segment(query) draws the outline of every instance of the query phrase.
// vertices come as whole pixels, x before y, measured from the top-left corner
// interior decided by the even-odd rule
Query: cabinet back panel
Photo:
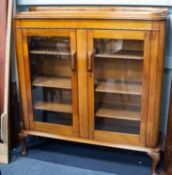
[[[142,80],[143,66],[143,62],[141,61],[132,61],[132,63],[129,59],[129,61],[119,60],[116,59],[115,61],[112,59],[107,59],[103,58],[99,59],[97,58],[95,61],[95,77],[98,79],[108,79],[119,80],[122,78],[126,80],[130,80],[137,81],[141,82]]]

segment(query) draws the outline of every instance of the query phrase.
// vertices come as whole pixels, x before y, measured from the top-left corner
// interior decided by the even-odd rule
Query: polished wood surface
[[[151,42],[150,40],[151,46],[151,61],[149,69],[150,69],[149,80],[149,95],[150,93],[149,100],[148,114],[147,117],[148,117],[147,124],[147,135],[146,145],[149,146],[153,146],[158,144],[159,135],[160,111],[161,93],[162,85],[163,65],[164,61],[163,57],[164,53],[164,39],[161,39],[165,37],[165,28],[166,27],[162,28],[163,23],[155,23],[154,21],[153,26],[153,28],[156,28],[158,25],[161,29],[159,33],[153,32],[151,34]],[[158,71],[157,72],[157,73],[154,72]]]
[[[64,78],[52,77],[40,76],[36,78],[35,78],[32,83],[32,85],[36,86],[45,87],[59,88],[64,89],[71,89],[72,87],[71,88],[71,83],[70,78]]]
[[[40,50],[41,51],[37,50],[33,50],[28,53],[32,54],[43,55],[50,55],[63,56],[68,56],[71,54],[66,52],[50,51],[46,51]]]
[[[23,105],[27,103],[28,100],[28,104],[29,108],[26,110],[30,111],[25,115],[24,113],[23,118],[24,122],[25,120],[25,125],[28,127],[33,128],[35,127],[34,120],[34,116],[33,111],[34,107],[39,110],[44,108],[46,111],[67,112],[67,113],[71,112],[73,115],[73,130],[71,129],[68,131],[75,135],[79,135],[78,103],[77,92],[77,69],[71,70],[70,70],[70,61],[69,63],[65,58],[65,62],[67,61],[67,63],[65,67],[61,67],[59,66],[63,63],[55,62],[53,57],[52,59],[54,64],[54,68],[50,66],[49,66],[46,61],[43,65],[43,70],[42,68],[43,73],[51,72],[55,74],[60,72],[59,76],[60,75],[66,76],[64,78],[52,77],[49,80],[47,76],[39,76],[34,79],[32,83],[31,81],[30,72],[30,66],[29,53],[30,55],[28,48],[27,36],[55,36],[66,37],[70,38],[70,42],[71,52],[70,54],[63,54],[63,56],[71,56],[75,51],[76,53],[76,40],[75,31],[71,30],[51,30],[50,34],[47,30],[43,31],[41,30],[25,30],[22,32],[22,36],[21,40],[17,40],[17,45],[18,47],[18,42],[24,42],[25,44],[21,46],[23,50],[21,53],[19,49],[18,57],[23,57],[22,61],[26,61],[24,62],[26,63],[18,62],[18,67],[20,67],[17,71],[22,71],[19,69],[22,69],[23,73],[21,76],[19,73],[20,78],[27,84],[25,86],[30,87],[22,91],[26,94],[26,97],[28,99],[22,102]],[[72,96],[72,105],[67,105],[55,103],[37,103],[33,106],[32,101],[30,98],[32,98],[31,91],[31,84],[35,87],[44,87],[62,89],[68,90],[72,90],[73,91]],[[42,123],[40,125],[42,129],[44,127],[42,126],[49,127],[48,124]],[[50,127],[56,127],[53,129],[57,130],[61,126],[50,125]],[[60,67],[60,70],[55,70],[57,65]],[[34,53],[31,53],[31,55],[35,55],[35,51]],[[26,55],[19,55],[23,53]],[[65,73],[66,69],[68,73]],[[67,75],[70,78],[66,78]],[[29,114],[29,117],[25,116]],[[69,69],[67,69],[67,65],[69,68]],[[50,53],[51,56],[53,54],[51,53]],[[47,52],[45,52],[46,56]],[[68,127],[66,125],[66,127],[64,129]],[[23,85],[22,83],[21,86]],[[24,99],[24,94],[23,97]],[[65,106],[65,111],[64,109]],[[49,51],[48,54],[49,55]]]
[[[42,110],[53,111],[57,112],[72,113],[72,105],[68,104],[69,105],[65,104],[52,103],[39,102],[35,104],[34,107],[35,109]]]
[[[102,146],[102,145],[105,146],[115,148],[125,149],[138,151],[143,152],[158,152],[160,151],[160,147],[152,148],[141,146],[125,145],[121,143],[118,140],[116,143],[101,141],[92,140],[83,138],[80,138],[63,136],[59,134],[45,133],[44,131],[40,132],[40,131],[21,130],[21,133],[28,135],[30,135],[44,137],[56,139],[70,141],[74,142],[90,144]]]
[[[88,138],[89,137],[88,130],[89,125],[88,116],[88,96],[87,87],[88,83],[87,76],[87,43],[82,41],[86,41],[87,37],[87,31],[85,30],[77,30],[77,47],[78,53],[77,51],[78,63],[78,86],[79,94],[78,92],[79,98],[79,113],[80,119],[79,117],[80,127],[80,136],[84,138]],[[82,43],[84,44],[79,44]]]
[[[23,37],[22,32],[21,30],[17,30],[15,31],[16,33],[15,37],[16,37],[15,41],[17,49],[16,51],[17,53],[17,57],[19,58],[23,58],[19,60],[21,61],[17,61],[17,67],[18,75],[20,80],[19,83],[21,99],[22,111],[23,128],[25,129],[29,129],[29,124],[28,109],[27,102],[26,87],[25,89],[26,85],[25,74],[23,55],[23,46],[22,48],[23,44],[22,37]]]
[[[149,87],[148,85],[150,80],[149,79],[149,73],[150,71],[149,66],[151,57],[150,56],[150,47],[151,33],[149,32],[145,32],[145,39],[144,52],[144,58],[143,71],[144,69],[143,78],[143,92],[142,101],[141,105],[145,107],[143,109],[142,107],[141,116],[141,126],[140,130],[141,136],[140,135],[140,140],[145,146],[146,138],[146,131],[147,121],[148,106],[149,106],[147,102],[149,97]]]
[[[107,108],[103,107],[105,108],[101,107],[103,108],[98,109],[96,112],[95,116],[100,117],[114,118],[117,119],[129,120],[136,121],[140,121],[140,112],[134,111],[121,110],[117,110],[113,108],[111,109],[112,108]]]
[[[113,83],[109,83],[105,82],[102,81],[101,83],[100,81],[95,90],[97,92],[108,92],[113,93],[128,94],[138,95],[142,95],[142,87],[141,83],[127,83],[119,82],[115,82],[115,87]]]
[[[18,71],[23,113],[23,120],[24,126],[22,132],[21,140],[23,140],[27,134],[41,136],[85,143],[143,151],[147,152],[149,156],[153,159],[152,173],[156,175],[156,167],[159,160],[159,124],[160,106],[163,66],[165,19],[168,13],[166,9],[139,8],[97,7],[90,8],[88,7],[32,7],[29,12],[23,12],[18,14],[15,18],[16,42],[18,65]],[[29,49],[28,44],[27,37],[34,37],[41,37],[59,37],[68,37],[70,40],[70,52],[68,51],[51,49],[51,41],[49,47],[47,41],[39,48]],[[35,121],[33,111],[35,109],[44,111],[43,116],[49,111],[67,113],[72,113],[73,125],[70,126],[45,122]],[[54,89],[58,90],[58,97],[67,101],[71,98],[63,96],[62,91],[70,91],[72,95],[71,104],[59,103],[59,101],[48,101],[49,95]],[[32,88],[42,88],[42,93],[45,93],[43,100],[33,104]],[[36,68],[38,75],[31,79],[30,64],[30,57],[40,64]],[[50,99],[56,99],[52,92]],[[98,44],[105,42],[100,48]],[[44,49],[44,44],[49,49]],[[119,47],[123,48],[118,52]],[[109,51],[111,48],[113,52]]]
[[[30,12],[21,12],[23,13],[17,15],[16,18],[23,18],[24,15],[24,18],[63,18],[78,19],[82,18],[83,19],[87,18],[94,19],[129,19],[150,20],[164,20],[166,17],[167,13],[167,9],[159,8],[145,8],[129,7],[78,7],[71,7],[73,8],[67,7],[34,7],[30,9]]]
[[[126,54],[97,54],[96,53],[95,58],[97,57],[98,58],[109,58],[116,59],[114,58],[121,59],[131,59],[129,60],[134,59],[139,60],[143,60],[143,57],[139,55],[135,54],[130,55]]]

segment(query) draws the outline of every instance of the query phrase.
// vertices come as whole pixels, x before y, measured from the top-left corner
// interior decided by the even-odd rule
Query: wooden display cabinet
[[[24,139],[27,135],[31,135],[47,137],[65,140],[106,146],[147,152],[153,160],[152,172],[156,175],[156,167],[160,157],[159,152],[159,122],[161,87],[163,68],[164,40],[165,26],[167,9],[148,8],[102,7],[32,7],[29,12],[23,12],[16,15],[15,20],[16,43],[19,80],[23,113],[23,126],[20,133],[20,138],[23,145],[23,154],[26,154],[26,147]]]

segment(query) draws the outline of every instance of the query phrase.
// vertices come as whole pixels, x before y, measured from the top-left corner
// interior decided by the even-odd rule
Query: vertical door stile
[[[87,36],[87,45],[88,51],[87,49],[88,61],[88,68],[87,66],[88,72],[88,89],[89,93],[88,97],[89,109],[89,138],[92,139],[94,138],[94,119],[95,121],[94,116],[94,61],[93,59],[95,58],[93,57],[94,55],[93,37],[93,31],[89,30]]]
[[[25,84],[26,88],[25,86],[27,97],[26,95],[27,99],[28,115],[29,120],[29,124],[30,128],[33,128],[33,112],[32,97],[31,88],[32,84],[31,86],[30,70],[29,53],[27,38],[27,30],[25,29],[22,30],[23,38],[23,56],[24,68]]]
[[[27,99],[26,86],[24,65],[24,61],[23,56],[24,58],[23,49],[23,34],[21,29],[16,29],[16,35],[17,37],[16,41],[17,51],[16,49],[17,55],[17,65],[19,81],[20,91],[20,96],[22,104],[22,111],[23,125],[23,129],[29,129],[29,121],[28,112]]]
[[[141,123],[140,138],[141,144],[145,145],[146,139],[146,127],[148,119],[148,108],[149,88],[149,80],[150,64],[150,46],[150,39],[151,33],[149,32],[145,32],[144,47],[144,57],[143,74],[143,91],[142,104],[141,119]]]
[[[87,37],[87,32],[86,30],[78,29],[77,32],[77,47],[78,65],[78,85],[79,107],[79,111],[80,121],[79,119],[80,125],[80,137],[84,138],[88,138],[88,127],[89,129],[88,122],[88,89],[87,70],[87,43],[86,45]]]
[[[79,136],[79,117],[78,100],[78,84],[77,80],[78,81],[77,77],[78,69],[77,62],[78,64],[77,59],[77,55],[76,38],[76,30],[71,30],[70,35],[70,42],[71,52],[70,50],[71,54],[71,69],[72,73],[71,71],[72,77],[72,103],[73,119],[74,135],[77,136]]]

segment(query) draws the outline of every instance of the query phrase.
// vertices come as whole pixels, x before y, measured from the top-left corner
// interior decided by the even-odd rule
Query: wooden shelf
[[[54,51],[40,50],[32,50],[28,53],[32,54],[43,55],[51,55],[64,56],[70,56],[70,53],[68,52]]]
[[[99,109],[98,109],[95,115],[96,117],[100,117],[111,118],[124,120],[139,121],[140,121],[140,112],[136,111],[122,110],[120,110],[112,108],[107,108],[103,107]]]
[[[48,87],[55,88],[70,89],[71,89],[71,80],[70,78],[66,78],[50,77],[44,76],[40,76],[36,78],[35,78],[32,83],[33,86]]]
[[[95,54],[95,58],[109,58],[116,59],[114,58],[119,59],[128,59],[139,60],[143,60],[143,56],[139,54],[138,55],[136,54],[131,54],[133,55],[127,54]]]
[[[100,92],[113,93],[128,94],[131,95],[142,95],[142,84],[140,83],[129,83],[119,82],[115,82],[99,81],[98,84],[95,89],[96,92]]]
[[[68,104],[53,103],[47,102],[38,102],[34,105],[34,109],[48,111],[57,112],[68,113],[72,113],[72,105]]]

